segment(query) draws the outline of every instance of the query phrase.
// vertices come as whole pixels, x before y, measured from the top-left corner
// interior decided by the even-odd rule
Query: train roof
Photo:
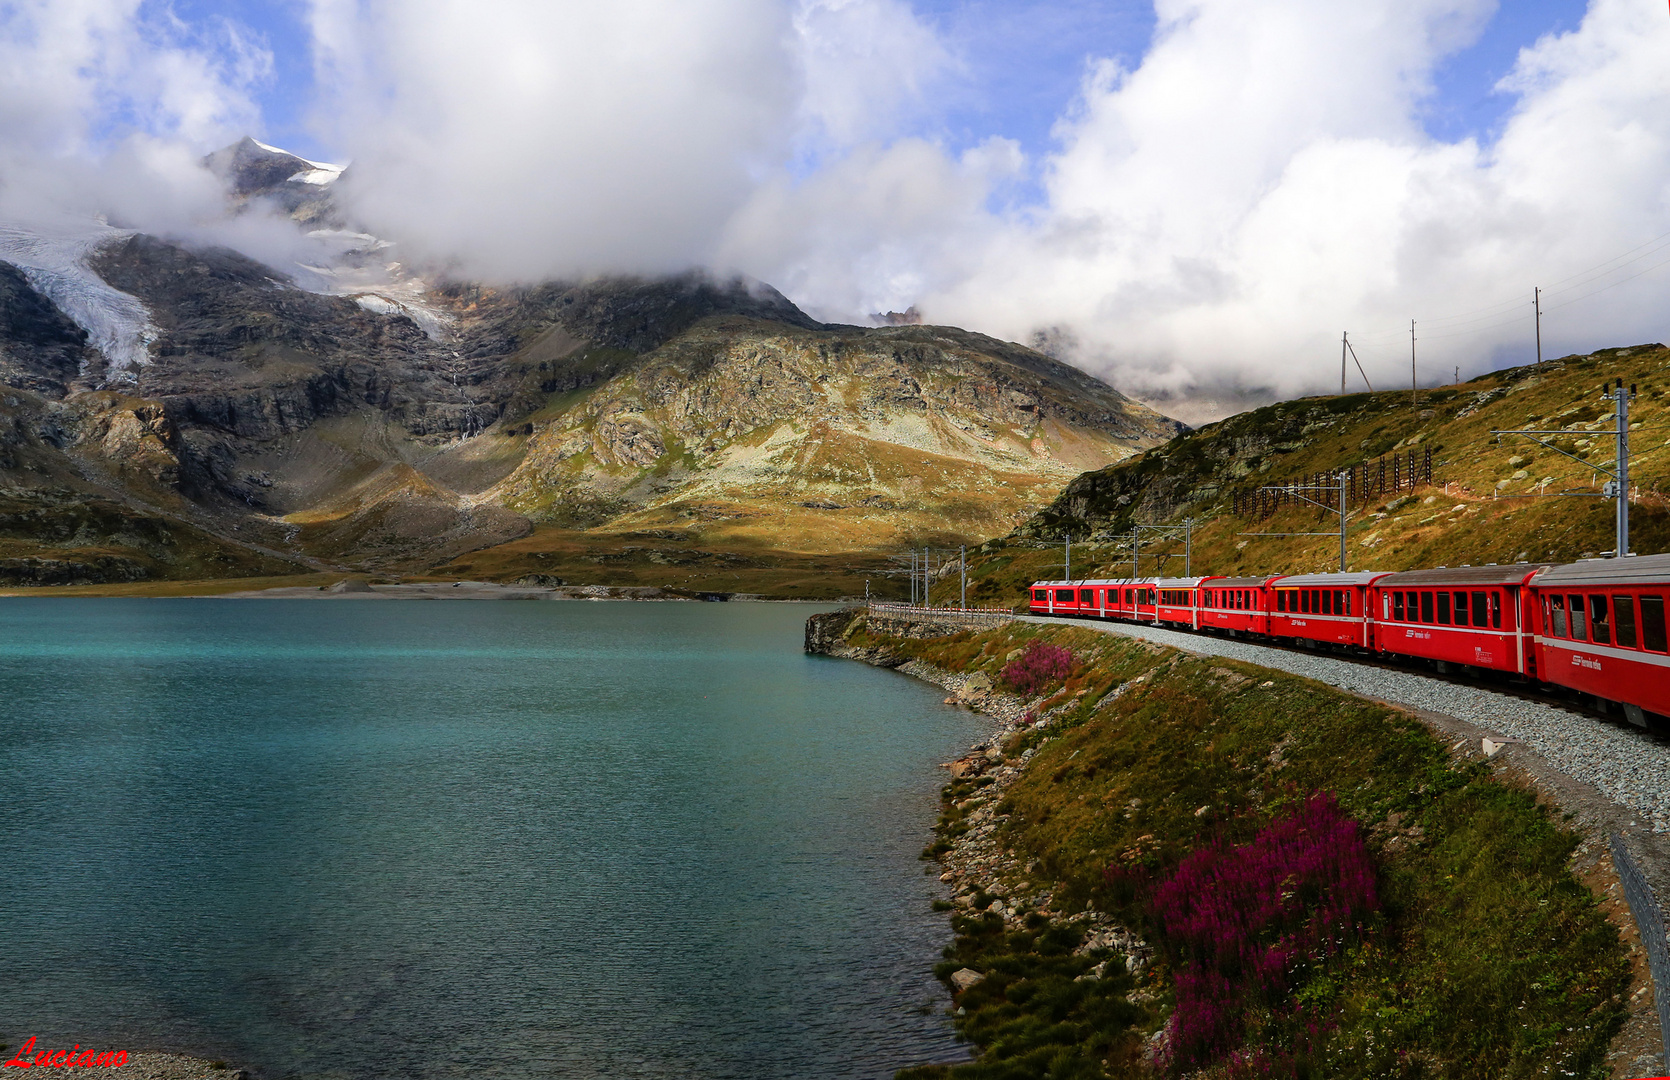
[[[1395,588],[1430,585],[1440,586],[1477,585],[1521,585],[1533,575],[1548,568],[1552,564],[1542,563],[1514,563],[1467,567],[1451,567],[1393,573],[1380,577],[1376,584],[1381,588]]]
[[[1260,575],[1256,576],[1222,577],[1213,577],[1202,580],[1208,583],[1215,588],[1257,588],[1264,587],[1272,577],[1268,575]]]
[[[1191,589],[1196,587],[1206,578],[1200,577],[1187,577],[1183,578],[1167,578],[1157,579],[1155,583],[1159,588],[1174,589]]]
[[[1553,567],[1538,576],[1535,583],[1537,587],[1598,584],[1632,586],[1655,584],[1662,585],[1670,584],[1670,554],[1651,555],[1587,560]]]
[[[1342,572],[1295,575],[1286,575],[1275,579],[1271,584],[1277,587],[1316,586],[1365,586],[1384,576],[1386,572]]]
[[[1031,587],[1062,587],[1152,585],[1162,579],[1150,577],[1148,578],[1053,580],[1041,580],[1033,582]]]

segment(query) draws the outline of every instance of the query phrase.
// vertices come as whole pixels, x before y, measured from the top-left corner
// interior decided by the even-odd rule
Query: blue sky
[[[1015,139],[1033,161],[1053,148],[1052,128],[1072,103],[1090,60],[1110,57],[1128,68],[1138,65],[1153,33],[1155,18],[1152,4],[1133,0],[918,0],[913,5],[917,15],[934,28],[965,67],[912,132],[942,141],[955,152],[995,135]],[[1575,30],[1585,12],[1584,0],[1516,0],[1500,7],[1475,45],[1449,58],[1437,73],[1435,92],[1423,117],[1429,135],[1450,142],[1470,136],[1491,142],[1514,100],[1493,88],[1512,68],[1520,49],[1548,33]],[[294,0],[174,0],[173,9],[185,22],[204,27],[227,18],[257,32],[274,55],[274,75],[257,93],[267,125],[265,138],[305,156],[336,157],[336,149],[319,141],[309,120],[316,105],[304,5]]]

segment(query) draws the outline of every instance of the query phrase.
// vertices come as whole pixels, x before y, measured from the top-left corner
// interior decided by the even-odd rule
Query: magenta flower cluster
[[[1071,650],[1034,639],[1027,644],[1022,655],[1005,666],[1000,673],[1000,680],[1024,697],[1031,697],[1052,683],[1066,679],[1075,664],[1075,657]]]
[[[1359,933],[1367,917],[1379,907],[1372,861],[1353,820],[1346,816],[1330,792],[1313,796],[1295,812],[1270,823],[1249,844],[1234,846],[1219,842],[1193,852],[1151,896],[1160,931],[1179,956],[1175,984],[1177,1006],[1170,1039],[1171,1064],[1181,1072],[1220,1061],[1240,1043],[1247,1009],[1260,1005],[1279,1015],[1292,1010],[1291,994],[1305,969],[1338,951]]]

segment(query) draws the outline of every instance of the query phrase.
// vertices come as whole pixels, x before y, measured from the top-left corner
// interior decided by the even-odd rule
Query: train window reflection
[[[1420,594],[1420,622],[1430,624],[1434,622],[1433,592],[1424,591]]]
[[[1621,647],[1633,648],[1637,647],[1637,639],[1633,597],[1625,595],[1612,596],[1616,644]]]
[[[1392,618],[1397,621],[1405,621],[1404,596],[1402,591],[1397,591],[1392,594]]]
[[[1569,595],[1568,600],[1568,611],[1570,622],[1571,637],[1575,640],[1588,640],[1588,635],[1586,625],[1586,617],[1583,597],[1579,595]]]
[[[1448,591],[1439,591],[1436,596],[1437,604],[1437,623],[1447,625],[1451,623],[1451,597]]]
[[[1657,595],[1642,595],[1640,599],[1640,625],[1643,647],[1652,651],[1667,652],[1666,627],[1663,596]]]
[[[1487,594],[1481,591],[1471,592],[1471,612],[1473,625],[1481,627],[1486,626],[1488,621]]]
[[[1602,644],[1611,644],[1611,624],[1609,619],[1607,598],[1602,595],[1590,595],[1589,600],[1589,611],[1593,641]]]
[[[1549,623],[1554,636],[1563,637],[1569,636],[1565,608],[1564,596],[1555,595],[1548,598]]]

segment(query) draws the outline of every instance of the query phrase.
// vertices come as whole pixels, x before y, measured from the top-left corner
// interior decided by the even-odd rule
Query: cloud
[[[1519,102],[1495,145],[1431,140],[1418,123],[1437,63],[1475,38],[1493,8],[1483,0],[1370,0],[1346,6],[1324,0],[1161,0],[1154,43],[1135,70],[1093,64],[1075,108],[1056,127],[1061,148],[1039,164],[1046,199],[1028,211],[978,211],[992,193],[993,175],[957,168],[949,155],[914,166],[912,192],[874,206],[870,176],[889,176],[890,154],[857,155],[831,169],[861,174],[767,191],[743,215],[730,256],[765,277],[783,276],[796,300],[844,302],[895,282],[892,306],[916,301],[928,317],[1023,340],[1054,327],[1080,363],[1198,418],[1242,401],[1336,387],[1340,330],[1352,329],[1376,386],[1408,379],[1408,319],[1416,318],[1424,383],[1531,356],[1530,287],[1553,284],[1543,330],[1551,351],[1663,337],[1651,276],[1590,297],[1583,294],[1652,263],[1632,263],[1594,281],[1554,282],[1670,230],[1670,73],[1661,62],[1670,38],[1664,12],[1619,0],[1595,0],[1578,30],[1536,43],[1500,88]],[[769,244],[755,221],[764,204],[777,226]]]
[[[525,0],[482,6],[427,0],[315,0],[313,14],[324,98],[333,102],[335,137],[354,159],[346,194],[354,214],[373,230],[474,274],[525,279],[587,271],[679,269],[708,255],[723,222],[745,202],[759,174],[781,159],[790,134],[797,77],[782,42],[792,33],[788,10],[768,0],[617,1],[606,5]]]
[[[0,220],[40,224],[53,233],[100,216],[114,224],[214,243],[229,243],[277,261],[299,247],[294,228],[255,213],[229,222],[224,188],[200,163],[205,153],[259,127],[259,112],[252,93],[272,72],[272,56],[259,37],[225,18],[188,26],[166,8],[129,0],[12,0],[0,4]]]
[[[904,0],[509,1],[484,7],[443,0],[310,0],[320,136],[353,161],[343,193],[358,221],[401,245],[402,257],[497,281],[708,265],[771,280],[820,317],[847,320],[916,303],[930,318],[1025,341],[1041,333],[1072,359],[1187,416],[1336,385],[1339,332],[1349,330],[1376,386],[1403,384],[1412,317],[1425,381],[1531,356],[1530,287],[1547,286],[1546,352],[1664,337],[1655,296],[1670,245],[1583,272],[1670,230],[1670,19],[1635,0],[1594,0],[1578,29],[1534,43],[1498,89],[1517,103],[1492,142],[1435,140],[1422,129],[1437,67],[1480,35],[1494,0],[1157,0],[1155,37],[1137,64],[1092,60],[1046,155],[1029,161],[1015,142],[989,136],[949,145],[936,126],[971,76],[956,47]],[[274,70],[262,38],[225,19],[189,25],[140,0],[0,1],[0,214],[20,214],[32,204],[107,212],[148,229],[222,238],[273,260],[293,241],[268,219],[223,222],[199,155],[261,125],[253,94]]]

